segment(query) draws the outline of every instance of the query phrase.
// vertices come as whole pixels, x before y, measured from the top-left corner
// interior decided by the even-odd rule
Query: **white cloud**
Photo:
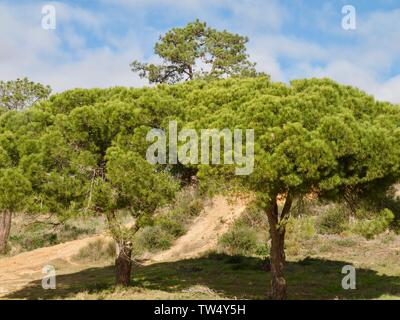
[[[36,72],[36,76],[41,82],[45,83],[50,81],[52,86],[58,90],[63,90],[78,87],[108,87],[120,85],[123,86],[141,86],[145,84],[145,81],[138,78],[129,68],[129,64],[133,59],[132,50],[121,53],[116,53],[106,48],[104,49],[94,50],[86,53],[84,57],[73,63],[52,66],[44,65],[40,72]]]
[[[299,73],[307,74],[308,77],[314,77],[319,78],[328,77],[342,84],[354,86],[370,94],[374,95],[377,100],[388,101],[394,103],[400,103],[400,75],[392,78],[386,81],[378,81],[371,71],[358,66],[349,61],[343,60],[336,60],[329,63],[324,67],[314,67],[308,64],[301,64],[297,67],[300,71]]]
[[[77,32],[70,22],[83,24],[94,28],[101,32],[101,16],[98,21],[93,14],[62,4],[56,3],[58,24],[63,21],[65,25],[63,34],[49,30],[42,30],[40,22],[41,6],[25,6],[14,9],[10,6],[0,4],[0,60],[1,80],[7,80],[27,76],[33,80],[52,85],[54,92],[76,87],[104,87],[120,85],[129,86],[142,86],[145,82],[137,77],[129,68],[129,64],[133,59],[143,59],[143,52],[135,40],[135,36],[129,33],[124,38],[114,38],[112,44],[113,50],[107,44],[97,49],[88,48],[84,37]],[[68,46],[69,50],[73,50],[74,58],[64,51],[64,45]],[[38,12],[38,19],[33,19],[32,12]]]
[[[376,97],[381,100],[394,102],[400,104],[400,75],[397,76],[392,78],[382,84],[378,86],[375,93]]]
[[[348,61],[338,60],[329,63],[326,67],[322,68],[314,68],[313,70],[309,70],[310,76],[321,77],[329,77],[341,83],[358,87],[362,89],[370,92],[374,90],[376,86],[376,82],[369,72],[362,68],[360,68]]]
[[[42,30],[40,22],[41,8],[39,4],[12,5],[0,4],[0,78],[4,80],[27,76],[34,80],[49,84],[57,91],[75,87],[103,87],[119,85],[140,86],[146,83],[130,71],[129,64],[133,59],[152,61],[158,61],[156,57],[149,54],[158,35],[166,31],[159,29],[164,25],[184,23],[197,17],[206,21],[213,27],[230,30],[249,36],[249,53],[252,61],[257,62],[258,70],[270,73],[274,81],[287,81],[294,78],[315,77],[330,77],[341,83],[357,86],[380,99],[400,103],[400,75],[393,75],[393,69],[400,60],[400,10],[372,13],[358,19],[358,29],[351,33],[340,29],[340,21],[331,33],[335,39],[341,38],[347,41],[337,41],[325,46],[320,43],[284,31],[284,25],[291,18],[278,1],[244,0],[240,1],[190,0],[185,1],[167,0],[101,0],[110,5],[111,12],[90,11],[64,2],[51,2],[57,8],[57,23],[62,26],[61,30],[51,31]],[[336,9],[328,5],[323,7],[319,15],[312,16],[309,21],[300,22],[302,26],[319,28],[321,37],[329,33],[329,21],[334,15]],[[166,18],[160,23],[150,23],[145,16],[153,11],[157,9],[157,14]],[[127,29],[120,33],[113,32],[114,23],[123,23]],[[101,40],[95,45],[90,43],[89,34]],[[113,12],[118,12],[120,20],[113,16],[110,21]]]

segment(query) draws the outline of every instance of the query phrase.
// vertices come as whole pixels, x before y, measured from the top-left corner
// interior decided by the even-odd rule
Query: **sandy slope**
[[[241,199],[233,200],[229,201],[225,198],[217,195],[194,222],[187,233],[176,241],[176,243],[168,250],[150,257],[149,263],[157,262],[178,260],[188,258],[195,257],[215,247],[219,236],[227,230],[229,226],[240,214],[245,208],[245,201]],[[76,264],[70,259],[78,253],[80,249],[88,245],[88,243],[101,239],[108,239],[103,234],[72,241],[49,247],[42,248],[20,254],[12,257],[0,259],[0,297],[26,285],[31,281],[41,279],[42,275],[41,271],[44,266],[57,260],[61,260],[67,264],[67,267]],[[59,275],[68,271],[58,266],[57,272]]]
[[[48,264],[52,265],[54,260],[63,260],[71,264],[74,264],[70,260],[72,256],[78,253],[80,249],[86,246],[90,242],[100,239],[106,239],[106,237],[102,235],[99,235],[72,241],[49,247],[40,248],[32,251],[22,253],[12,257],[0,259],[0,296],[3,294],[8,293],[21,287],[33,280],[41,279],[42,275],[42,268]]]
[[[229,201],[226,198],[219,196],[214,198],[210,205],[206,207],[203,213],[194,221],[189,230],[185,235],[176,240],[173,246],[168,250],[155,255],[150,260],[154,262],[173,261],[196,257],[212,249],[216,246],[219,237],[226,232],[228,228],[232,223],[244,210],[246,206],[246,201],[242,199],[237,199]]]

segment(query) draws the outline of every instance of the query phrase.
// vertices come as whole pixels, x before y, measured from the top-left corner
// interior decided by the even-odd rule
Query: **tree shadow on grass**
[[[180,293],[196,285],[206,286],[225,298],[252,299],[268,299],[270,283],[270,273],[263,270],[263,260],[249,257],[232,257],[224,255],[210,255],[202,258],[162,263],[139,267],[133,270],[132,287],[153,290],[160,290],[172,293]],[[301,261],[287,263],[285,271],[288,287],[289,299],[370,299],[379,298],[384,295],[395,296],[400,296],[400,276],[379,275],[375,270],[361,269],[356,269],[357,290],[344,290],[341,285],[342,280],[345,275],[341,273],[343,266],[350,264],[349,262],[307,258]],[[67,298],[84,291],[91,293],[100,293],[105,290],[112,291],[114,280],[114,270],[113,266],[97,268],[89,268],[76,273],[61,275],[57,276],[57,290],[42,290],[41,281],[34,281],[18,291],[9,294],[6,298],[19,299],[42,299]]]

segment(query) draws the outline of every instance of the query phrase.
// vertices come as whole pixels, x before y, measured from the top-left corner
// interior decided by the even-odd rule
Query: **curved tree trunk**
[[[271,229],[271,250],[270,254],[271,266],[271,284],[272,292],[271,297],[276,300],[281,300],[286,299],[287,295],[286,288],[286,282],[284,278],[284,266],[285,262],[284,243],[285,232],[280,231],[275,229],[273,232]]]
[[[117,245],[117,257],[115,260],[115,273],[116,285],[126,286],[130,286],[130,281],[132,265],[132,259],[131,261],[132,251],[132,243],[121,238],[121,226],[119,225],[114,211],[111,211],[106,214],[109,229],[115,240]]]
[[[289,214],[292,202],[292,199],[289,194],[286,199],[284,207],[280,215],[279,214],[276,198],[273,199],[267,213],[269,224],[271,240],[270,260],[271,264],[271,290],[272,288],[271,298],[275,300],[283,300],[287,298],[286,282],[284,278],[284,274],[285,254],[284,250],[285,230],[285,220]]]
[[[12,213],[8,211],[4,211],[6,212],[0,213],[0,254],[4,254],[6,252],[8,239],[9,237],[11,227],[11,223]]]
[[[131,253],[132,255],[132,246],[130,242],[118,241],[117,246],[118,244],[118,253],[117,257],[115,261],[116,275],[116,285],[126,286],[130,286],[130,281],[132,266]]]

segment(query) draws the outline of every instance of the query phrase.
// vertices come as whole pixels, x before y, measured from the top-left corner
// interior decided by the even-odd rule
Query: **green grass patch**
[[[57,290],[42,290],[40,281],[35,281],[28,286],[8,296],[7,298],[48,299],[154,299],[160,298],[171,299],[194,299],[199,296],[204,299],[226,298],[233,299],[268,299],[270,287],[270,272],[266,272],[262,266],[264,261],[259,258],[239,256],[234,257],[221,254],[211,254],[202,258],[134,267],[131,287],[123,290],[114,287],[114,268],[110,266],[86,269],[74,273],[57,276]],[[391,299],[400,297],[400,276],[389,276],[364,268],[357,268],[357,290],[344,290],[341,286],[342,276],[341,271],[343,266],[351,263],[347,261],[338,261],[315,258],[306,258],[298,261],[288,261],[285,270],[288,287],[289,299]],[[190,293],[193,288],[203,288],[200,295]]]

